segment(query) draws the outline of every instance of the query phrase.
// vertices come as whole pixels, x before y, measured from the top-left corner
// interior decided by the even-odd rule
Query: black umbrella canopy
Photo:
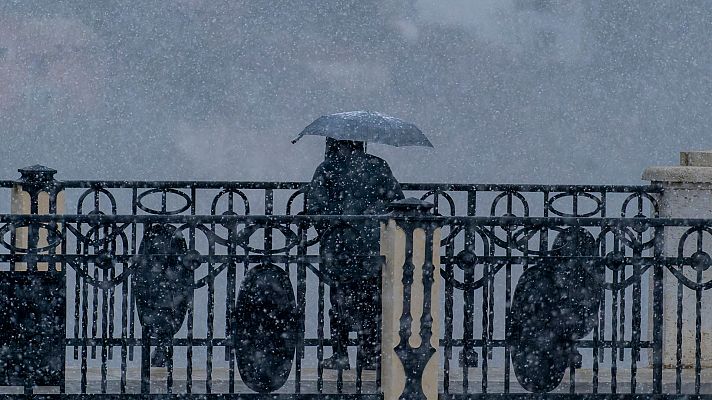
[[[295,143],[305,135],[323,136],[339,140],[347,140],[378,143],[399,147],[404,146],[417,146],[434,147],[418,127],[413,124],[394,117],[377,112],[369,111],[351,111],[322,116],[306,127],[291,143]]]

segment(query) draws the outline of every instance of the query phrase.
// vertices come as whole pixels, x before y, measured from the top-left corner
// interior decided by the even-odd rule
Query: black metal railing
[[[293,215],[303,211],[303,192],[308,182],[164,181],[87,181],[55,181],[65,196],[64,206],[66,214],[81,214],[96,213],[126,215],[152,214],[157,215],[219,215],[223,213],[237,213],[243,215]],[[640,186],[606,185],[539,185],[402,183],[406,195],[434,203],[434,214],[446,216],[501,216],[510,215],[538,217],[628,217],[639,216],[656,217],[659,210],[654,197],[662,192],[662,188],[654,185]],[[0,181],[0,189],[9,191],[17,181]],[[11,213],[7,202],[0,213]]]
[[[237,377],[235,345],[232,341],[236,308],[241,303],[237,293],[253,269],[266,267],[285,272],[287,293],[294,293],[294,308],[286,308],[295,325],[293,330],[296,352],[288,362],[293,365],[275,389],[294,393],[350,393],[376,395],[379,391],[378,370],[365,372],[357,362],[355,373],[347,374],[340,370],[331,377],[322,366],[326,347],[331,345],[324,316],[328,306],[327,289],[332,284],[324,272],[322,259],[314,251],[319,242],[313,223],[346,225],[366,218],[286,216],[195,216],[19,215],[1,215],[0,234],[6,252],[0,253],[8,291],[19,289],[37,304],[52,301],[52,296],[62,297],[61,310],[55,317],[64,320],[51,332],[38,328],[46,340],[56,340],[49,336],[62,335],[58,343],[66,342],[66,360],[56,361],[57,349],[40,349],[28,365],[43,374],[51,373],[55,378],[45,381],[33,372],[27,382],[22,377],[27,371],[8,377],[8,384],[53,384],[70,393],[148,393],[152,390],[188,393],[232,393],[251,392],[254,387]],[[187,294],[178,330],[164,341],[152,336],[142,315],[141,303],[162,302],[159,286],[163,284],[159,275],[150,280],[151,287],[140,290],[145,274],[157,271],[143,268],[162,263],[173,255],[177,267],[191,272],[187,284],[173,289]],[[152,253],[146,250],[148,234],[156,227],[171,227],[171,237],[184,238],[186,245],[182,253]],[[151,350],[164,345],[168,348],[165,372],[161,377],[151,376]],[[51,276],[59,286],[55,288],[39,281],[23,282],[27,276],[33,278]],[[20,247],[13,240],[30,227],[29,246]],[[260,247],[269,228],[274,249],[266,250]],[[41,236],[47,239],[46,245],[38,245]],[[142,238],[140,246],[130,238]],[[358,342],[351,340],[352,350]],[[15,307],[8,301],[4,307]],[[174,376],[179,368],[181,377]],[[29,312],[40,312],[44,307]]]
[[[334,377],[334,387],[328,387],[323,369],[318,368],[329,342],[324,326],[328,285],[318,267],[318,255],[310,253],[308,246],[317,244],[305,231],[312,222],[350,223],[362,217],[274,216],[23,216],[0,216],[6,253],[0,254],[0,261],[12,270],[23,264],[27,275],[45,262],[48,271],[35,273],[62,277],[67,284],[66,367],[71,370],[73,356],[80,363],[79,374],[74,377],[78,386],[67,391],[125,392],[148,391],[149,382],[161,381],[163,390],[186,392],[231,392],[247,390],[236,377],[231,350],[228,312],[234,303],[234,290],[244,278],[244,271],[256,265],[274,263],[291,272],[299,308],[300,338],[289,385],[291,393],[379,393],[376,376],[367,384],[356,374],[350,388],[342,373]],[[409,227],[448,227],[453,231],[443,241],[455,241],[469,231],[472,236],[454,258],[439,267],[444,284],[441,346],[444,395],[472,396],[523,391],[512,371],[512,332],[513,298],[523,272],[574,261],[599,274],[603,286],[594,329],[574,342],[583,359],[554,390],[575,393],[704,393],[701,329],[705,316],[700,307],[702,294],[710,284],[704,273],[711,263],[706,251],[712,228],[709,220],[685,220],[598,218],[450,217],[407,217]],[[127,243],[135,228],[137,235],[156,223],[175,225],[196,243],[205,238],[207,253],[189,251],[183,259],[197,273],[192,288],[194,295],[185,328],[170,341],[170,346],[183,349],[172,353],[175,359],[186,358],[181,385],[168,364],[165,377],[151,377],[147,363],[150,347],[137,319],[131,287],[134,271],[143,256],[119,245],[112,251],[112,243]],[[676,360],[670,380],[663,381],[662,345],[663,285],[666,278],[677,284],[677,299],[676,316]],[[571,227],[582,227],[595,238],[596,254],[584,256],[556,254],[555,236]],[[35,224],[39,236],[46,230],[49,244],[43,248],[17,248],[6,241],[12,232]],[[228,249],[249,249],[249,238],[269,226],[281,233],[275,244],[285,244],[276,252],[242,251],[231,254]],[[693,374],[687,374],[682,354],[683,328],[695,332]],[[664,255],[663,242],[665,231],[679,230],[678,254]],[[47,283],[32,287],[32,300],[47,301],[45,289],[53,287]],[[685,326],[681,317],[687,307],[694,307],[695,327]],[[141,386],[131,388],[131,365],[139,365]],[[225,381],[215,386],[217,363],[225,364]],[[309,364],[317,372],[312,383],[300,375]],[[82,225],[109,234],[98,239],[92,234],[82,233]],[[191,368],[202,370],[201,387],[196,390]],[[683,303],[683,292],[694,292],[695,304]],[[118,365],[117,382],[111,382],[111,365]],[[467,270],[473,270],[474,280],[465,279]],[[92,371],[98,375],[92,389]],[[586,376],[577,378],[577,371],[586,371]],[[131,356],[137,347],[142,357]],[[225,236],[214,232],[225,227]],[[308,315],[313,305],[317,315]],[[302,358],[312,349],[313,357]],[[316,326],[308,327],[310,317]],[[196,357],[198,349],[206,356]],[[70,251],[77,244],[80,252]],[[161,344],[151,339],[152,347]],[[467,303],[467,296],[477,300]]]
[[[40,327],[49,336],[60,334],[66,350],[58,360],[40,360],[47,380],[36,379],[29,383],[58,385],[65,393],[142,393],[161,391],[177,393],[252,393],[237,370],[231,324],[240,288],[251,268],[274,264],[287,273],[295,298],[298,332],[294,362],[284,384],[272,391],[286,396],[337,395],[380,397],[380,371],[324,371],[322,361],[331,352],[328,330],[329,282],[324,275],[319,245],[324,233],[313,228],[318,221],[332,226],[357,222],[395,220],[408,232],[425,227],[441,229],[439,277],[442,287],[434,321],[440,332],[440,345],[435,356],[441,371],[441,398],[475,398],[536,391],[569,394],[704,394],[712,391],[705,384],[706,345],[702,336],[707,319],[702,306],[705,291],[712,285],[708,275],[712,221],[659,219],[657,200],[663,189],[656,186],[584,186],[403,184],[406,193],[435,204],[432,215],[350,217],[297,215],[304,210],[302,183],[181,182],[61,182],[45,180],[34,188],[25,181],[22,189],[31,191],[31,214],[41,213],[39,191],[49,191],[50,214],[65,209],[63,215],[0,215],[0,269],[4,275],[2,288],[13,296],[33,288],[23,301],[61,298],[39,311],[54,313],[54,331],[46,323]],[[572,264],[597,279],[601,289],[586,289],[597,299],[590,329],[569,340],[563,368],[557,365],[554,383],[539,383],[521,367],[523,320],[519,293],[526,293],[529,276],[566,274]],[[186,240],[180,263],[193,273],[185,322],[168,342],[152,338],[141,322],[134,287],[138,268],[148,255],[140,249],[145,233],[156,226],[172,226]],[[562,252],[560,235],[573,231],[593,239],[590,253]],[[47,350],[33,342],[24,347],[4,336],[4,354],[22,351],[41,354]],[[150,370],[151,349],[165,345],[169,348],[166,368]],[[358,351],[358,340],[350,339],[351,353]],[[9,188],[19,182],[0,182],[0,187]],[[61,363],[62,374],[50,373]]]

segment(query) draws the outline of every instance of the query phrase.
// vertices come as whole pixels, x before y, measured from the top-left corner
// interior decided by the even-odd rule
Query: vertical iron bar
[[[214,326],[214,283],[214,268],[212,256],[215,254],[215,244],[211,241],[209,251],[210,257],[208,261],[208,276],[207,283],[208,287],[207,322],[207,344],[206,367],[206,393],[212,393],[212,375]]]
[[[232,323],[232,317],[235,311],[234,308],[236,297],[237,265],[234,260],[236,253],[236,246],[235,241],[237,225],[231,224],[228,234],[228,252],[231,258],[228,264],[227,279],[226,307],[225,338],[231,338],[233,330]],[[235,369],[235,361],[233,356],[233,346],[228,342],[225,347],[225,356],[229,364],[228,368],[229,372],[228,383],[228,389],[229,393],[234,393]],[[232,195],[229,199],[232,200]]]
[[[505,291],[505,330],[504,334],[505,340],[504,388],[504,393],[509,393],[510,389],[510,340],[509,336],[511,331],[511,321],[510,317],[511,313],[512,287],[512,265],[510,261],[512,254],[512,231],[508,227],[507,232],[507,240],[506,257],[508,261],[506,264]],[[512,215],[512,195],[510,192],[507,196],[507,213]]]
[[[109,295],[109,304],[108,337],[113,340],[115,329],[114,319],[115,317],[115,307],[116,287],[112,284],[108,291]],[[116,278],[116,273],[115,268],[113,264],[109,270],[109,275],[112,281]],[[112,361],[114,352],[113,345],[109,345],[108,354],[108,359]],[[111,254],[116,254],[114,249]]]
[[[106,288],[102,288],[101,292],[102,294],[102,303],[101,318],[102,322],[101,333],[102,344],[101,349],[101,389],[102,393],[106,393],[107,385],[107,370],[108,348],[108,300],[107,302],[108,293]],[[106,270],[102,270],[102,277],[105,282],[107,272]]]
[[[324,339],[324,300],[325,294],[324,283],[319,276],[318,287],[318,315],[317,338],[318,343],[317,346],[317,359],[318,363],[317,368],[317,390],[320,395],[323,391],[323,373]]]
[[[599,334],[599,326],[595,326],[593,332],[593,336],[592,363],[593,361],[592,370],[592,394],[598,394],[599,376],[599,350],[601,346]],[[597,314],[601,314],[600,305],[599,303],[599,309],[597,310]],[[601,296],[605,298],[605,292],[604,290]],[[601,324],[600,323],[600,317],[598,321],[597,325]]]
[[[86,280],[82,280],[82,326],[81,359],[81,378],[80,389],[81,393],[86,393],[87,387],[87,368],[88,349],[87,345],[88,339],[88,290],[87,286],[88,284]],[[85,259],[82,263],[88,273],[88,263]]]
[[[701,385],[701,340],[702,342],[701,333],[701,312],[702,290],[699,286],[702,282],[702,269],[697,269],[697,284],[698,286],[695,291],[695,298],[696,302],[695,307],[695,394],[699,396]]]
[[[151,384],[150,379],[150,365],[151,339],[146,328],[142,326],[141,339],[141,393],[146,394],[150,393],[150,388]]]
[[[598,323],[596,328],[598,332],[595,333],[599,340],[598,344],[599,346],[599,359],[594,364],[595,368],[594,377],[596,381],[595,391],[597,394],[598,388],[599,361],[602,364],[605,360],[605,354],[606,350],[605,346],[606,330],[606,320],[605,316],[606,312],[606,291],[604,290],[602,294],[599,309],[599,314]],[[601,219],[607,217],[607,192],[603,191],[602,194]],[[600,254],[604,256],[607,255],[607,242],[605,236],[602,231],[603,237],[600,243]],[[603,272],[603,278],[605,282],[608,268],[604,265]],[[613,353],[611,357],[616,357]],[[615,239],[615,231],[614,233],[614,241]]]
[[[299,333],[297,339],[297,347],[295,361],[295,393],[301,393],[301,385],[302,363],[305,353],[305,342],[306,328],[305,323],[306,301],[306,263],[305,259],[307,251],[306,245],[307,239],[307,227],[303,224],[299,224],[298,231],[299,243],[297,247],[297,254],[298,262],[296,263],[297,273],[297,292],[298,324]]]
[[[194,290],[196,289],[191,288],[192,292],[188,299],[188,303],[186,320],[187,334],[186,359],[186,394],[192,394],[192,376],[193,336],[194,312]],[[196,239],[196,228],[195,224],[189,224],[189,247],[190,251],[195,251]],[[191,188],[191,200],[190,212],[191,216],[196,215],[197,193],[196,189],[193,185]],[[190,283],[194,286],[194,281]]]
[[[676,329],[676,393],[681,395],[682,373],[682,344],[683,346],[682,332],[683,318],[682,320],[684,287],[681,281],[680,283],[679,281],[677,290]]]
[[[377,359],[376,370],[376,393],[381,393],[382,363],[382,349],[376,355]],[[383,282],[382,277],[383,277],[382,273],[378,273],[378,289],[380,294],[379,299],[381,302],[381,308],[382,306],[383,298],[382,294]],[[376,317],[377,319],[377,332],[383,332],[382,325],[382,313],[378,313]],[[380,267],[382,268],[384,267],[383,262]],[[379,342],[379,349],[381,348],[381,344]]]
[[[98,296],[99,288],[95,283],[92,287],[92,313],[91,336],[92,340],[97,338],[98,302],[99,294]],[[99,282],[99,271],[94,264],[93,270],[93,274],[94,282]],[[92,341],[91,352],[91,358],[94,359],[96,358],[96,345],[95,341]]]
[[[618,269],[613,272],[612,309],[611,344],[611,392],[616,395],[617,391],[617,367],[618,335],[618,307],[619,303],[618,296],[618,284],[620,275]],[[617,245],[616,245],[614,250],[618,250]]]
[[[634,352],[633,356],[634,362],[633,373],[637,368],[637,363],[640,359],[641,322],[642,303],[641,283],[642,277],[640,276],[641,272],[642,253],[643,249],[635,249],[634,254],[636,258],[637,262],[634,266],[634,274],[637,276],[634,287],[633,300],[633,330]],[[638,213],[637,215],[643,215],[643,197],[639,194],[637,199]],[[644,236],[641,231],[637,236],[638,243],[644,243]],[[632,382],[633,392],[635,392],[635,382]]]
[[[443,390],[445,394],[449,394],[450,366],[450,361],[452,357],[453,316],[453,304],[454,288],[452,282],[454,278],[454,265],[449,262],[445,267],[445,296],[444,313],[445,317],[444,348]]]
[[[129,280],[129,303],[130,307],[129,318],[129,338],[131,343],[129,346],[129,361],[133,361],[134,355],[134,349],[133,340],[135,337],[135,302],[133,296],[134,295],[133,290],[132,280]],[[137,232],[138,224],[134,221],[131,222],[131,255],[137,255]],[[132,215],[137,215],[137,209],[138,211],[137,203],[138,191],[137,187],[132,187]]]
[[[123,265],[123,277],[121,293],[121,308],[122,312],[121,319],[121,337],[122,341],[121,348],[121,364],[120,391],[122,394],[126,392],[127,356],[128,350],[127,342],[128,320],[127,310],[128,306],[128,290],[129,278],[127,271],[129,267],[125,262]]]
[[[79,339],[80,321],[80,304],[82,300],[81,288],[83,279],[80,274],[79,268],[75,268],[75,287],[74,294],[75,298],[74,309],[74,339]],[[81,245],[82,241],[80,237],[82,234],[82,224],[77,222],[77,229],[79,233],[76,243],[76,254],[83,254]],[[75,343],[74,350],[74,358],[76,361],[79,357],[79,348]],[[79,264],[84,264],[80,260]]]
[[[482,293],[482,365],[481,369],[482,383],[482,393],[486,395],[488,388],[488,359],[490,338],[489,333],[490,332],[489,325],[490,320],[489,313],[491,312],[488,295],[490,291],[489,285],[490,283],[490,264],[486,262],[483,266],[483,275],[482,280],[483,282]]]
[[[631,363],[631,393],[636,393],[637,379],[637,364],[640,358],[641,314],[641,265],[640,265],[642,254],[636,249],[634,258],[633,271],[634,276],[636,277],[633,284],[633,292],[632,315],[633,319],[632,324],[632,340]]]
[[[265,228],[264,235],[264,246],[265,254],[270,254],[273,247],[272,241],[273,239],[273,233],[271,225],[270,226],[269,222]],[[273,205],[274,198],[273,189],[265,189],[265,215],[272,215],[273,213],[274,203]]]
[[[459,358],[463,374],[463,392],[467,393],[469,389],[469,369],[472,365],[472,359],[475,355],[474,342],[474,299],[475,265],[463,266],[464,276],[464,284],[463,293],[464,297],[463,314],[463,347]],[[475,240],[474,233],[470,227],[465,229],[465,251],[475,256]],[[454,242],[451,241],[446,249],[446,260],[452,260],[454,256]],[[474,211],[474,200],[472,192],[468,192],[468,214]],[[446,296],[453,296],[452,289],[452,285],[446,284]],[[449,302],[450,308],[452,308],[453,298],[446,298],[446,302]],[[453,275],[452,267],[448,267],[449,272],[448,276]],[[450,310],[450,324],[452,324],[452,310]],[[452,336],[452,328],[450,325],[449,330],[449,335]],[[449,287],[449,294],[447,291],[448,285]]]
[[[619,313],[620,320],[619,324],[620,330],[620,337],[619,335],[621,341],[625,340],[625,334],[626,330],[625,328],[626,300],[626,289],[624,286],[621,290],[620,303],[620,315]],[[620,283],[625,282],[626,278],[626,273],[627,265],[623,265],[621,272],[621,276]],[[620,346],[619,351],[619,360],[622,362],[625,358],[625,346]]]
[[[655,227],[655,240],[654,244],[655,258],[657,261],[654,266],[654,276],[653,299],[654,308],[653,317],[653,393],[658,395],[662,393],[663,345],[663,295],[664,291],[663,276],[664,261],[662,260],[663,250],[663,227]]]

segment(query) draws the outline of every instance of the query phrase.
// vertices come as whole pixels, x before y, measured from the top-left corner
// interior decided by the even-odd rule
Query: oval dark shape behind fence
[[[295,354],[298,331],[296,302],[288,273],[274,264],[262,264],[250,270],[243,281],[237,299],[233,321],[234,332],[233,336],[238,369],[244,383],[252,390],[262,393],[271,392],[283,386],[290,374]]]
[[[168,343],[181,327],[189,306],[189,301],[192,295],[194,277],[193,270],[184,266],[179,258],[187,252],[187,247],[185,239],[177,233],[174,226],[157,224],[147,228],[142,240],[139,251],[141,257],[134,274],[134,289],[139,318],[143,327],[150,337],[157,339],[164,343]],[[160,346],[154,359],[154,364],[161,367],[165,362],[164,347]]]

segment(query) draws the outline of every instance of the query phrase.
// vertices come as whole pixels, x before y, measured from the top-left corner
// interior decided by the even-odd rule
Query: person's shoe
[[[155,367],[164,367],[166,366],[167,356],[166,352],[163,346],[157,346],[154,351],[153,355],[151,358],[151,365]]]
[[[350,366],[348,356],[343,356],[333,355],[328,358],[323,360],[322,365],[324,369],[334,369],[349,370]]]
[[[570,367],[576,369],[580,369],[582,366],[582,355],[577,351],[579,350],[575,349],[570,353],[569,358],[569,363]]]

